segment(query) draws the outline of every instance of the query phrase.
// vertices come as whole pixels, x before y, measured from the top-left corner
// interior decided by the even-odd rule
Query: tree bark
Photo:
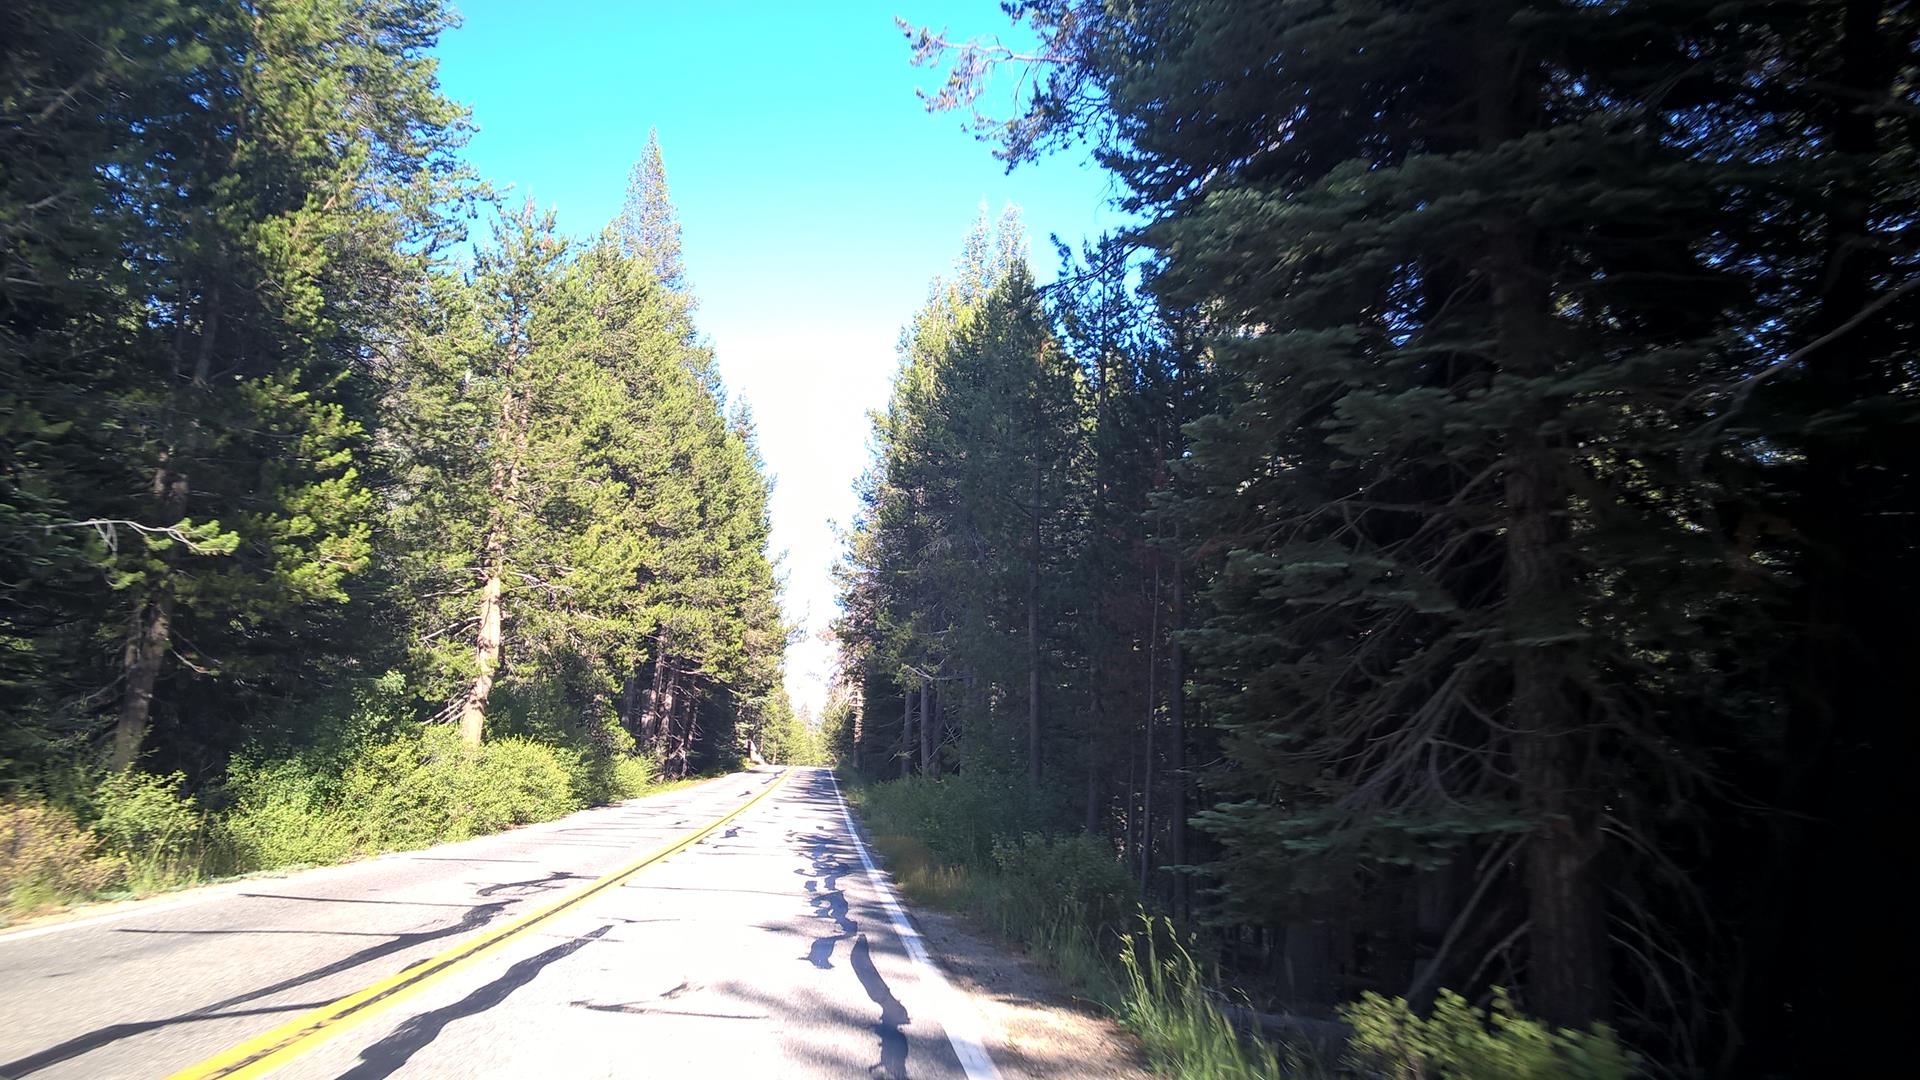
[[[1158,667],[1160,578],[1157,565],[1150,606],[1149,641],[1146,703],[1143,730],[1141,841],[1139,864],[1139,884],[1143,895],[1148,892],[1151,874],[1154,764],[1153,760],[1155,748],[1154,731],[1158,691],[1157,683]]]
[[[480,621],[475,640],[476,672],[462,707],[459,724],[462,742],[475,747],[483,741],[486,712],[503,648],[504,598],[510,512],[519,494],[522,467],[528,443],[531,402],[510,385],[520,366],[510,361],[506,374],[509,384],[502,397],[499,436],[505,454],[494,461],[490,493],[493,510],[485,544],[486,577],[480,601]]]
[[[123,688],[109,761],[110,769],[121,770],[129,768],[139,759],[151,721],[152,703],[157,682],[170,649],[175,600],[172,583],[163,576],[133,612],[123,653]],[[155,472],[150,489],[159,510],[159,519],[170,526],[184,519],[189,492],[188,478],[164,462]],[[167,566],[162,575],[171,574],[171,556],[164,558]]]
[[[158,679],[170,649],[176,600],[171,580],[172,556],[163,556],[162,578],[133,611],[123,654],[123,687],[109,760],[110,769],[124,770],[133,766],[142,752],[151,721],[152,703]],[[187,320],[178,323],[171,357],[175,377],[186,374],[192,394],[206,388],[221,316],[220,287],[217,279],[199,304],[201,317],[191,373],[183,372]],[[188,477],[175,470],[174,447],[169,445],[154,473],[150,488],[161,525],[172,526],[185,519],[189,494]],[[168,412],[169,439],[178,438],[179,400],[175,398]],[[195,411],[188,404],[189,429]]]
[[[666,628],[657,627],[649,689],[641,693],[640,719],[636,735],[643,747],[651,749],[662,740],[668,728],[664,708],[667,702],[668,642]]]
[[[174,601],[171,588],[163,584],[151,597],[136,609],[124,653],[125,686],[115,730],[109,767],[123,771],[135,764],[141,752],[150,721],[152,700],[157,679],[169,648]]]
[[[920,752],[920,770],[922,775],[930,777],[937,775],[937,767],[934,763],[935,743],[932,704],[932,679],[922,679],[920,687],[920,725],[919,730]]]
[[[1583,1027],[1607,1014],[1604,908],[1596,867],[1602,840],[1592,797],[1583,784],[1583,721],[1571,688],[1578,657],[1550,623],[1553,607],[1571,597],[1572,579],[1565,562],[1567,490],[1552,446],[1541,432],[1550,414],[1538,400],[1522,407],[1506,435],[1504,489],[1507,519],[1505,600],[1511,660],[1510,724],[1515,775],[1521,804],[1535,825],[1525,845],[1529,924],[1528,1008],[1557,1026]],[[1491,227],[1487,263],[1501,373],[1520,381],[1549,375],[1554,366],[1549,282],[1541,267],[1539,234],[1516,207]],[[1495,149],[1523,133],[1525,122],[1517,109],[1525,65],[1509,37],[1514,5],[1488,3],[1477,12],[1478,66],[1477,111],[1483,149]]]
[[[903,684],[902,689],[903,707],[900,758],[900,775],[903,779],[911,775],[913,752],[912,704],[913,698],[913,690]]]
[[[1526,851],[1531,951],[1528,998],[1532,1010],[1558,1026],[1583,1026],[1606,1015],[1605,931],[1596,866],[1602,840],[1590,792],[1585,790],[1582,756],[1588,752],[1572,687],[1576,657],[1567,643],[1529,641],[1541,635],[1537,611],[1569,596],[1572,583],[1564,563],[1566,491],[1551,447],[1539,431],[1547,417],[1536,407],[1525,409],[1509,434],[1504,492],[1507,501],[1506,600],[1512,659],[1510,709],[1515,773],[1522,805],[1535,824]],[[1544,293],[1525,261],[1526,240],[1517,229],[1496,242],[1494,294],[1507,372],[1524,377],[1542,373],[1548,344],[1544,329]]]
[[[1751,947],[1746,969],[1733,987],[1749,1045],[1739,1048],[1743,1069],[1863,1074],[1877,1040],[1859,1040],[1858,1031],[1895,1031],[1901,1021],[1893,1001],[1854,1000],[1815,988],[1876,985],[1901,978],[1898,951],[1882,948],[1882,928],[1901,917],[1899,894],[1877,887],[1881,824],[1902,814],[1904,764],[1912,755],[1911,726],[1885,720],[1912,711],[1911,658],[1919,648],[1911,609],[1920,590],[1912,566],[1911,524],[1915,514],[1908,434],[1883,420],[1860,425],[1832,422],[1797,432],[1806,462],[1788,511],[1803,554],[1792,620],[1800,624],[1791,711],[1778,753],[1783,766],[1772,801],[1780,807],[1767,842],[1768,868],[1747,886],[1753,908],[1741,932]],[[1825,118],[1834,164],[1846,163],[1826,193],[1823,255],[1811,283],[1818,303],[1797,339],[1808,344],[1850,323],[1901,276],[1872,222],[1887,211],[1869,166],[1885,151],[1872,101],[1896,101],[1904,41],[1898,7],[1876,0],[1847,0],[1820,30],[1837,44],[1824,80],[1834,87]],[[1806,416],[1845,416],[1864,402],[1899,395],[1903,333],[1899,317],[1889,310],[1808,356],[1803,371],[1771,388],[1789,408]],[[1806,926],[1827,928],[1809,939]]]
[[[1094,836],[1100,831],[1099,792],[1100,743],[1094,732],[1099,731],[1099,686],[1097,657],[1090,657],[1088,669],[1089,704],[1088,708],[1089,734],[1085,742],[1086,780],[1084,818],[1084,832]]]
[[[1041,550],[1040,505],[1042,483],[1037,444],[1032,479],[1032,497],[1031,545],[1027,581],[1027,643],[1029,667],[1028,680],[1028,712],[1027,735],[1030,785],[1038,788],[1042,773],[1040,750],[1040,650],[1038,638],[1038,599]]]
[[[1168,793],[1168,858],[1171,865],[1180,866],[1186,863],[1186,801],[1183,652],[1177,636],[1183,627],[1183,590],[1184,558],[1175,557],[1171,587],[1169,622],[1169,652],[1167,772],[1171,781]],[[1187,896],[1187,877],[1175,872],[1172,885],[1175,914],[1184,914]]]
[[[640,731],[640,705],[641,693],[640,688],[641,669],[635,668],[623,681],[620,715],[620,720],[625,729],[638,740]]]
[[[476,674],[468,692],[459,720],[460,737],[465,745],[478,746],[483,741],[485,716],[502,651],[502,616],[503,570],[496,562],[491,566],[482,592],[480,604],[480,624],[476,639]]]

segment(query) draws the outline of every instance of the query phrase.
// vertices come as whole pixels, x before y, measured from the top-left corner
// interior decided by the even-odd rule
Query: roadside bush
[[[337,804],[339,779],[294,759],[265,762],[237,761],[230,770],[228,788],[234,803],[220,823],[240,869],[261,869],[333,863],[353,854],[353,827]]]
[[[65,811],[35,803],[0,802],[0,914],[13,917],[31,914],[38,910],[95,895],[121,882],[127,867],[122,859],[100,856],[98,838],[80,827],[75,818]]]
[[[173,773],[164,776],[127,769],[106,775],[94,791],[94,832],[113,854],[124,855],[132,864],[156,867],[185,867],[204,846],[205,819],[191,796],[179,794],[187,787],[185,774]]]
[[[583,754],[568,756],[571,788],[575,802],[582,806],[604,805],[642,796],[654,786],[657,770],[655,763],[649,758],[622,752],[593,751]]]
[[[465,839],[522,824],[554,819],[584,807],[642,795],[652,785],[652,762],[625,754],[585,755],[519,737],[495,738],[476,748],[464,745],[450,728],[430,728],[416,735],[363,747],[335,774],[298,760],[240,763],[231,771],[229,789],[235,800],[223,827],[242,867],[255,868],[334,862],[348,857]]]
[[[1001,775],[967,773],[955,777],[932,779],[913,777],[877,784],[863,789],[862,808],[872,816],[876,829],[913,836],[922,841],[935,856],[970,867],[994,867],[997,843],[1022,836],[1038,815],[1031,812],[1032,798],[1024,781]]]
[[[586,803],[575,796],[573,778],[579,755],[555,747],[518,738],[505,738],[490,741],[477,748],[460,748],[472,758],[470,766],[454,771],[465,806],[451,820],[445,839],[459,839],[493,832],[513,826],[558,818],[582,808]]]
[[[994,845],[994,861],[1007,880],[1009,892],[1029,905],[1046,909],[1038,914],[1050,920],[1068,912],[1094,932],[1116,927],[1138,905],[1134,884],[1106,843],[1084,834],[1056,837],[1028,834],[1013,840],[1001,840]]]
[[[848,788],[895,882],[910,899],[971,912],[1022,944],[1139,1035],[1157,1071],[1173,1076],[1230,1080],[1322,1074],[1311,1060],[1283,1059],[1279,1048],[1239,1033],[1216,1002],[1202,970],[1166,920],[1142,916],[1134,882],[1104,840],[1080,834],[1049,837],[1025,831],[1020,824],[1040,816],[1018,779],[964,775],[940,780],[906,779]],[[1125,923],[1138,915],[1141,925],[1127,933]]]
[[[640,797],[653,787],[657,780],[658,768],[651,759],[637,755],[620,755],[613,760],[611,798],[595,800],[601,802],[626,800]]]
[[[1600,1024],[1585,1032],[1551,1028],[1518,1012],[1504,988],[1495,988],[1492,1009],[1477,1008],[1453,991],[1441,990],[1431,1016],[1422,1019],[1404,1000],[1368,993],[1339,1011],[1354,1031],[1349,1043],[1353,1066],[1365,1074],[1396,1080],[1624,1080],[1639,1073],[1638,1058],[1620,1046],[1612,1032]]]
[[[92,793],[92,829],[104,847],[127,862],[127,886],[136,892],[152,892],[186,884],[229,869],[232,858],[221,842],[221,830],[211,827],[197,800],[187,795],[185,774],[173,773],[164,776],[127,769],[105,775]]]
[[[463,745],[451,728],[432,728],[411,736],[355,746],[344,759],[328,755],[236,758],[221,796],[226,812],[210,818],[191,796],[181,794],[185,778],[128,771],[110,774],[79,796],[91,809],[91,832],[73,814],[34,802],[0,802],[0,901],[10,913],[86,899],[116,886],[146,891],[226,873],[338,862],[359,855],[428,846],[563,816],[586,806],[638,797],[654,787],[655,768],[651,760],[618,751],[591,756],[518,737],[495,738],[476,748]]]
[[[431,732],[426,735],[370,746],[349,763],[341,777],[338,807],[340,821],[347,833],[349,849],[358,853],[424,846],[444,837],[457,812],[458,783],[456,777],[467,754],[462,746],[447,732]]]
[[[340,811],[354,850],[366,852],[417,847],[468,838],[520,824],[562,816],[582,806],[573,793],[576,764],[555,748],[517,738],[496,739],[476,748],[463,745],[452,729],[434,728],[417,737],[374,746],[349,765],[341,782]]]

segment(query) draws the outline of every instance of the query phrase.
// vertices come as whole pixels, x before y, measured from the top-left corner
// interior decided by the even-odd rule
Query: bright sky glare
[[[994,0],[839,0],[817,5],[788,0],[681,2],[457,0],[465,25],[445,36],[439,50],[444,91],[471,108],[478,129],[467,155],[485,178],[557,211],[563,231],[592,235],[619,211],[629,170],[652,128],[658,128],[702,330],[712,339],[730,395],[750,402],[775,485],[771,513],[788,617],[807,637],[788,651],[787,686],[796,704],[820,710],[832,667],[832,650],[820,637],[836,611],[830,569],[841,552],[835,529],[849,522],[856,508],[852,484],[868,460],[868,413],[887,401],[900,329],[925,297],[930,278],[948,270],[979,209],[1020,205],[1033,242],[1035,270],[1043,282],[1056,271],[1049,234],[1075,244],[1119,223],[1109,178],[1082,155],[1059,155],[1009,174],[954,116],[926,114],[913,90],[937,83],[937,72],[913,68],[893,15],[965,36],[996,32],[1016,41]]]

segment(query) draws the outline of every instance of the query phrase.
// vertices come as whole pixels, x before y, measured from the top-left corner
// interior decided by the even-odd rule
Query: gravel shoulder
[[[932,953],[958,989],[969,996],[979,1010],[994,1061],[1004,1077],[1055,1080],[1086,1077],[1143,1080],[1153,1077],[1138,1041],[1131,1033],[1091,1004],[1071,995],[1057,977],[1019,947],[1003,941],[962,916],[915,906],[912,915]]]

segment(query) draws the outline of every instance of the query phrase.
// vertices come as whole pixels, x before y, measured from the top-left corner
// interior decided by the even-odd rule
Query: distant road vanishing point
[[[996,1077],[972,1003],[940,974],[858,836],[827,769],[759,767],[702,784],[485,838],[278,877],[257,877],[0,936],[0,1077],[470,1077],[765,1076]]]

